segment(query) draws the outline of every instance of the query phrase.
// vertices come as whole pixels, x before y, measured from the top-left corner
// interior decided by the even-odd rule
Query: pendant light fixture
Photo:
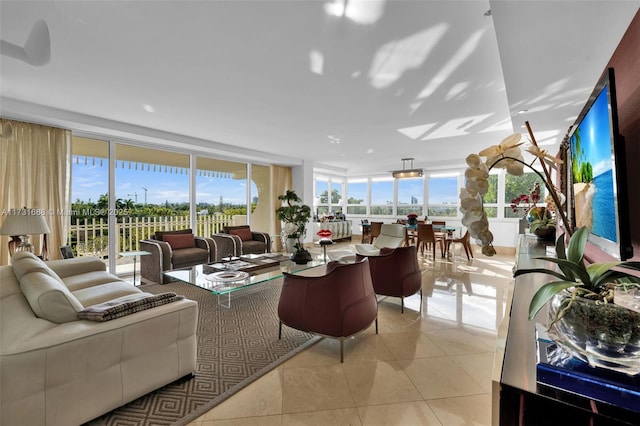
[[[403,162],[403,166],[402,170],[398,170],[392,171],[392,176],[399,179],[402,178],[415,178],[423,176],[423,169],[421,168],[414,169],[413,164],[414,158],[404,158],[400,160]],[[409,168],[407,168],[407,163],[409,164]]]

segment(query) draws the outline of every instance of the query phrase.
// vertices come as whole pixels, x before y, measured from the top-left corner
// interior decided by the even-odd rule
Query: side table
[[[151,255],[151,253],[147,251],[129,251],[127,252],[120,252],[119,255],[123,257],[133,257],[133,263],[134,267],[133,272],[133,283],[134,287],[136,285],[136,281],[137,257],[140,256]]]
[[[321,246],[323,250],[323,260],[325,264],[326,262],[326,252],[327,246],[335,244],[335,242],[333,240],[329,239],[321,239],[315,243],[313,244],[317,244]]]

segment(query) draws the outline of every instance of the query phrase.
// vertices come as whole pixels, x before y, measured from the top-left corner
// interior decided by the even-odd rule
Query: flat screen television
[[[573,126],[569,135],[570,146],[569,165],[568,170],[572,202],[569,211],[573,225],[578,227],[587,226],[589,230],[589,242],[605,252],[621,260],[625,260],[633,256],[629,227],[627,183],[624,140],[619,132],[615,88],[614,69],[609,67],[603,74]]]

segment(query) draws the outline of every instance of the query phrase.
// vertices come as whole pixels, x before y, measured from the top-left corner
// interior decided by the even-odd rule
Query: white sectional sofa
[[[196,372],[196,326],[198,311],[197,302],[187,299],[173,298],[171,302],[142,310],[130,309],[128,314],[106,321],[79,319],[79,312],[106,302],[123,307],[121,302],[135,298],[149,300],[156,296],[149,294],[105,271],[105,264],[98,258],[83,258],[45,262],[29,253],[15,253],[11,266],[0,266],[0,424],[4,426],[21,425],[78,425],[93,419],[162,386]]]

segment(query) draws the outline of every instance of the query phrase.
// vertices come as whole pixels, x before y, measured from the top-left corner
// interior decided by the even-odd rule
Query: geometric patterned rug
[[[198,302],[199,312],[197,331],[197,369],[193,378],[169,384],[86,424],[91,426],[108,425],[129,426],[158,425],[184,425],[194,420],[250,383],[273,369],[302,350],[316,343],[322,338],[283,326],[282,340],[278,340],[278,324],[277,307],[283,279],[277,279],[261,284],[259,290],[240,297],[232,296],[230,309],[219,306],[216,296],[205,290],[185,283],[175,282],[162,285],[154,284],[140,286],[141,290],[152,293],[159,293],[171,291]]]

